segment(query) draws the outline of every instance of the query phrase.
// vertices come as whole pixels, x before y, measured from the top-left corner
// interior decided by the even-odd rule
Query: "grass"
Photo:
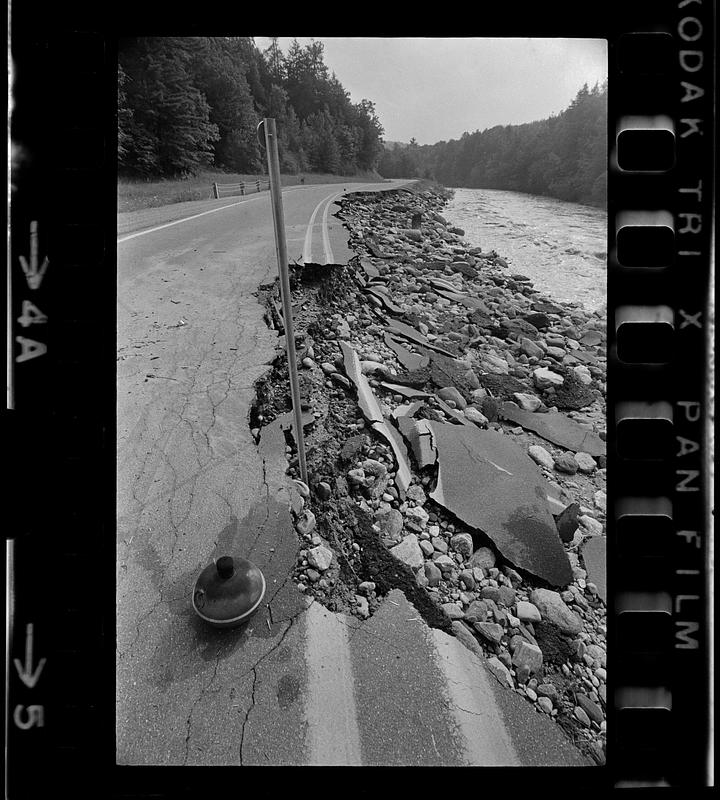
[[[118,212],[126,212],[183,202],[214,198],[212,184],[245,182],[251,184],[250,191],[255,192],[254,182],[259,178],[266,180],[268,176],[231,173],[227,173],[213,170],[204,170],[193,176],[181,179],[149,180],[118,178]],[[357,182],[377,182],[382,179],[376,174],[367,173],[353,176],[345,176],[311,173],[303,173],[305,184]],[[300,183],[300,175],[281,175],[282,186],[296,185]],[[226,193],[221,192],[220,197],[232,196],[231,191]]]

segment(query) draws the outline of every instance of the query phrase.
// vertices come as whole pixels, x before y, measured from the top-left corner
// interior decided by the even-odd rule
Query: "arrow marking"
[[[14,659],[14,663],[18,672],[19,677],[26,686],[32,689],[38,681],[46,660],[45,658],[40,659],[37,667],[33,672],[32,665],[33,629],[33,624],[29,623],[26,627],[25,658],[25,664],[22,664],[18,659]]]
[[[38,267],[38,223],[36,219],[30,222],[30,262],[23,256],[19,257],[22,269],[25,274],[28,285],[30,289],[37,289],[40,285],[50,261],[45,257],[41,265]]]

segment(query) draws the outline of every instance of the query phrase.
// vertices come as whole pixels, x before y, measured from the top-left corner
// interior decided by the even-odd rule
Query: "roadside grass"
[[[213,198],[213,182],[220,184],[244,182],[250,184],[249,193],[255,192],[255,180],[267,180],[267,175],[229,173],[211,170],[202,170],[196,175],[181,179],[149,180],[123,178],[119,177],[117,187],[118,209],[119,213],[173,204],[175,203]],[[368,173],[351,176],[311,173],[301,173],[305,184],[357,182],[376,182],[384,180],[376,174]],[[282,174],[281,179],[283,187],[301,184],[301,176]],[[221,192],[220,197],[229,197],[240,193],[226,190]]]

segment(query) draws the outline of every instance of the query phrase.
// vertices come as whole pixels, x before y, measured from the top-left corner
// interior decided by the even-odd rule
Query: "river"
[[[466,241],[488,252],[494,250],[509,263],[511,273],[523,274],[531,279],[537,289],[562,302],[579,302],[590,311],[605,310],[607,301],[607,216],[604,210],[550,198],[502,190],[467,189],[457,188],[443,213],[448,222],[464,230]]]

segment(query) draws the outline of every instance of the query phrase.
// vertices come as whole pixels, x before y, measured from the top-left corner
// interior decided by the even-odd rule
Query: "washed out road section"
[[[228,199],[182,209],[119,217],[117,351],[117,756],[120,764],[242,763],[244,728],[253,717],[253,695],[260,691],[258,665],[281,649],[301,609],[283,589],[296,559],[287,498],[276,480],[272,453],[259,454],[247,423],[256,381],[267,371],[276,351],[277,334],[268,328],[254,294],[260,285],[272,282],[278,270],[268,192],[222,210]],[[220,633],[204,628],[193,615],[188,599],[197,574],[223,548],[239,556],[252,551],[268,580],[268,598],[243,631]],[[309,186],[283,193],[289,256],[300,258],[311,212],[317,203],[343,186]]]

